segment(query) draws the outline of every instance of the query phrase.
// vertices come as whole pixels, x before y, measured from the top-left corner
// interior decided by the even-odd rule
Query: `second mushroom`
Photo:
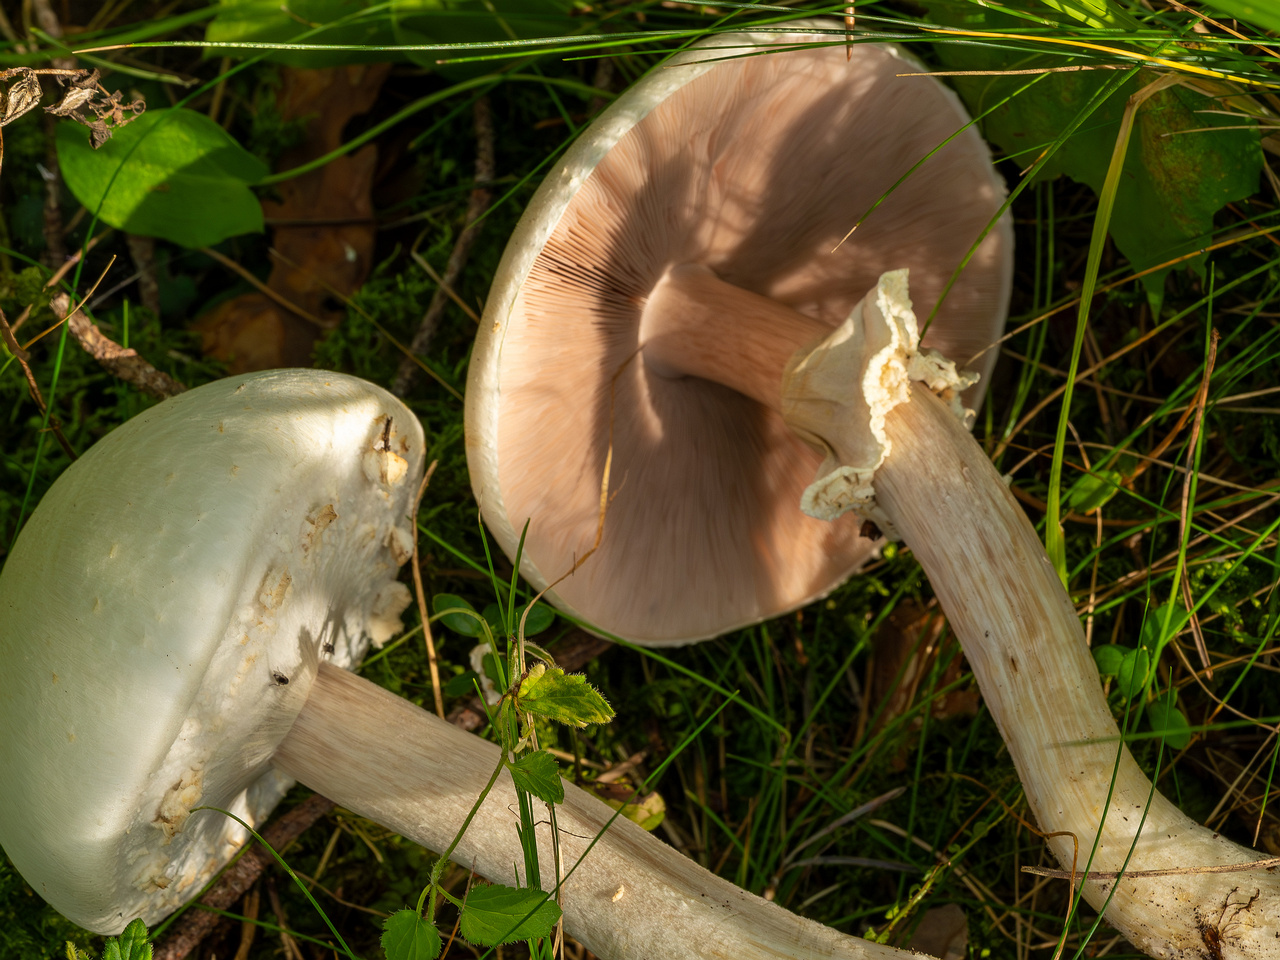
[[[842,31],[812,22],[773,33],[725,35],[690,51],[618,100],[542,186],[508,248],[483,319],[468,384],[468,450],[474,485],[491,530],[510,555],[528,518],[522,573],[562,605],[604,630],[654,646],[688,642],[784,612],[827,592],[865,561],[874,546],[858,537],[855,511],[912,548],[934,587],[1020,773],[1032,811],[1064,868],[1091,871],[1082,892],[1134,944],[1155,957],[1280,957],[1280,876],[1248,866],[1259,856],[1203,828],[1158,794],[1120,740],[1073,606],[1029,522],[964,424],[982,382],[955,368],[1000,336],[1008,294],[1010,246],[1007,224],[996,220],[1004,192],[954,96],[928,79],[896,76],[919,69],[888,48],[857,44],[847,62]],[[556,583],[594,543],[606,467],[612,493],[600,550],[569,579]],[[943,298],[922,347],[913,303],[932,309]],[[847,243],[841,239],[867,210],[870,214]]]

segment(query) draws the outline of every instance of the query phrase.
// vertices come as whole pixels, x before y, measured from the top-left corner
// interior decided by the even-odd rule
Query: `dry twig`
[[[153,366],[132,348],[123,348],[108,337],[78,308],[71,311],[69,294],[61,293],[54,297],[50,304],[56,315],[68,322],[69,328],[82,348],[97,360],[109,373],[149,394],[163,399],[186,391],[186,386]]]

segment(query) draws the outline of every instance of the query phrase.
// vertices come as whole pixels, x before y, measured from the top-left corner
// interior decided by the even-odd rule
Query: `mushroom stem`
[[[908,952],[847,936],[754,896],[709,872],[584,791],[566,782],[564,802],[557,806],[561,863],[568,877],[560,897],[566,930],[595,954],[610,960],[650,960],[654,957],[750,960],[841,958],[864,960],[913,960]],[[322,663],[307,702],[272,760],[277,768],[342,805],[434,850],[446,850],[499,761],[499,748],[346,671]],[[510,776],[502,774],[453,853],[453,860],[496,882],[521,882],[515,874],[524,859],[518,835],[518,804]],[[545,827],[538,827],[542,890],[555,888],[551,838]]]
[[[774,300],[721,280],[712,270],[700,264],[684,263],[669,268],[647,297],[639,330],[646,368],[665,377],[696,376],[731,388],[781,413],[781,371],[795,352],[828,336],[832,327]]]
[[[913,550],[929,578],[1007,744],[1040,827],[1063,868],[1123,876],[1087,881],[1082,892],[1134,945],[1155,957],[1225,956],[1228,943],[1244,956],[1280,958],[1280,875],[1259,869],[1207,874],[1203,869],[1254,862],[1260,856],[1195,823],[1156,790],[1120,740],[1075,610],[1030,523],[981,449],[947,405],[917,381],[907,401],[884,414],[884,461],[874,469],[874,512]],[[830,342],[812,344],[828,329],[782,305],[726,284],[704,267],[682,266],[670,270],[645,307],[645,363],[660,362],[666,370],[713,379],[778,410],[782,369],[792,357],[808,357],[809,370],[787,371],[786,422],[807,440],[827,443],[836,463],[847,462],[843,433],[859,441],[863,408],[849,401],[866,394],[855,363],[864,345],[837,332]],[[900,292],[881,285],[891,309],[910,311],[903,278]],[[1135,871],[1186,870],[1173,876],[1134,877]],[[675,333],[675,316],[694,321]],[[871,492],[870,470],[858,481]],[[773,331],[757,329],[767,319]]]
[[[1226,840],[1190,819],[1156,791],[1120,739],[1073,606],[1029,521],[980,447],[939,399],[916,383],[911,401],[895,407],[885,421],[891,452],[876,474],[877,502],[921,563],[957,636],[1020,775],[1026,795],[1042,831],[1068,833],[1047,840],[1064,868],[1102,872],[1126,871],[1124,878],[1086,881],[1083,895],[1096,907],[1106,905],[1106,917],[1137,947],[1156,957],[1279,957],[1280,941],[1274,919],[1280,915],[1280,879],[1273,870],[1197,874],[1196,868],[1253,862],[1259,854]],[[1134,872],[1174,869],[1188,872],[1155,878],[1135,878]]]

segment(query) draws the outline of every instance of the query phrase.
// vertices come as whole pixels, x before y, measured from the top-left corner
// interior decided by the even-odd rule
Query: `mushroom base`
[[[1223,838],[1191,820],[1155,790],[1119,737],[1075,610],[1029,521],[984,453],[940,400],[916,383],[911,402],[896,407],[885,420],[893,451],[876,474],[877,499],[926,571],[1018,769],[1030,805],[1043,831],[1063,833],[1047,840],[1065,870],[1124,873],[1122,879],[1102,878],[1083,883],[1083,895],[1136,946],[1154,957],[1280,958],[1280,875],[1261,869],[1196,874],[1195,868],[1248,864],[1261,856]],[[1135,875],[1149,870],[1188,871],[1158,878]]]

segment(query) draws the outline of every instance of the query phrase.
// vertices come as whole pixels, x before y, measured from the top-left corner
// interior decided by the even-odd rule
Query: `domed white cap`
[[[392,394],[354,377],[318,370],[280,370],[219,380],[160,403],[107,435],[59,478],[25,526],[0,578],[0,843],[32,887],[68,918],[101,933],[116,933],[136,915],[151,923],[190,898],[245,842],[243,828],[216,811],[191,812],[195,806],[220,806],[253,823],[262,820],[291,784],[269,767],[276,745],[292,724],[322,658],[347,667],[396,630],[410,594],[395,576],[412,549],[412,506],[422,468],[424,441],[418,420]]]

